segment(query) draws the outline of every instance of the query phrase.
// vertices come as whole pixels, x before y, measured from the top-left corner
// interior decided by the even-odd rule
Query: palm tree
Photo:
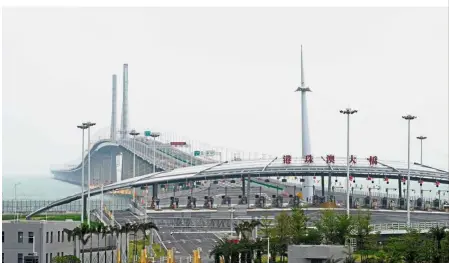
[[[437,255],[435,255],[436,262],[440,262],[441,252],[441,243],[444,238],[445,238],[446,234],[446,228],[445,226],[441,227],[437,226],[436,227],[432,227],[428,232],[433,239],[437,244]]]
[[[69,240],[71,237],[73,240],[73,246],[74,244],[73,251],[73,256],[76,256],[76,237],[78,233],[74,230],[77,229],[79,230],[79,228],[76,228],[72,230],[70,230],[66,228],[64,228],[63,231],[64,232],[67,234]]]
[[[152,222],[148,222],[139,225],[139,229],[142,231],[144,238],[144,244],[143,249],[145,249],[145,247],[147,236],[146,231],[149,230],[156,229],[154,230],[158,231],[158,229],[156,225]]]
[[[103,226],[101,229],[102,238],[104,239],[104,249],[105,247],[104,254],[104,262],[107,262],[107,239],[108,235],[112,233],[111,228],[112,227],[107,226]],[[111,250],[112,252],[112,256],[113,254],[113,250]],[[97,263],[99,263],[98,260]]]
[[[82,249],[81,259],[82,263],[86,262],[85,261],[84,258],[85,250],[84,252],[84,247],[87,243],[90,237],[91,236],[87,236],[85,239],[84,236],[89,233],[89,228],[88,224],[84,223],[82,223],[80,227],[78,235],[79,239],[79,242],[81,242]]]
[[[120,242],[117,246],[118,249],[119,247],[120,254],[121,256],[121,242],[121,238],[118,237],[121,237],[121,227],[115,226],[111,226],[109,230],[110,230],[111,235],[114,235],[115,233],[116,241],[118,242],[115,243]],[[112,259],[114,262],[114,250],[112,250]]]
[[[134,235],[133,245],[134,243],[132,254],[133,252],[133,254],[132,261],[133,259],[133,262],[137,255],[137,244],[136,240],[138,231],[139,233],[140,228],[140,224],[136,223],[135,223],[131,225],[131,231],[133,231]]]
[[[103,231],[103,229],[105,226],[101,223],[93,227],[94,228],[93,231],[97,236],[97,263],[99,263],[100,249],[100,235]]]
[[[125,224],[122,228],[122,233],[125,233],[125,253],[126,263],[128,260],[128,234],[131,229],[132,225],[129,223],[125,223]]]

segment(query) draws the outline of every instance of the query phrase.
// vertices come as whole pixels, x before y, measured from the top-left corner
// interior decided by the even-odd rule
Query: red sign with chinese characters
[[[309,163],[313,163],[313,156],[311,155],[306,155],[305,158],[305,162],[311,164]]]
[[[421,179],[419,182],[420,186],[422,186],[424,181]]]
[[[369,159],[369,163],[371,166],[376,165],[377,165],[377,158],[378,160],[377,156],[370,156]]]
[[[367,180],[371,181],[373,179],[371,178],[373,177],[369,176],[368,175]]]
[[[353,176],[349,176],[349,181],[354,181],[354,180]]]
[[[404,183],[407,181],[405,177],[403,177],[402,180],[403,184]]]
[[[439,181],[436,181],[435,185],[436,183],[436,187],[439,187],[440,183]]]
[[[327,164],[331,163],[335,163],[335,159],[334,155],[327,155],[326,158],[326,162]]]
[[[350,157],[350,164],[354,164],[353,165],[357,163],[357,159],[356,156],[352,155]]]
[[[286,164],[291,164],[291,159],[292,159],[291,155],[284,155],[283,158],[283,163]]]

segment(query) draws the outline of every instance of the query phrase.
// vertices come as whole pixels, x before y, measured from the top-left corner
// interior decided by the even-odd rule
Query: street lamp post
[[[85,209],[84,204],[84,191],[85,179],[84,174],[85,170],[84,163],[84,130],[88,128],[86,125],[79,125],[76,127],[82,130],[82,156],[81,154],[82,161],[81,174],[82,172],[81,179],[81,202],[81,209],[82,207],[81,216],[81,222],[83,223],[85,219],[85,215],[84,213]]]
[[[132,137],[133,135],[133,153],[134,151],[133,158],[133,179],[135,176],[135,172],[136,166],[135,162],[136,154],[135,141],[135,137],[139,135],[140,133],[135,131],[135,129],[134,129],[129,133]],[[135,203],[135,198],[136,192],[135,188],[133,188],[133,195],[132,199]]]
[[[17,211],[17,186],[21,184],[20,182],[16,183],[14,185],[14,193],[15,207],[14,205],[15,209],[14,208],[15,212],[15,214],[14,212],[16,219],[17,222],[19,219],[19,217]]]
[[[407,120],[408,124],[408,149],[407,168],[407,225],[410,226],[410,181],[410,121],[416,119],[417,117],[409,114],[405,116],[402,116],[403,119]]]
[[[157,172],[156,171],[156,141],[155,143],[156,138],[160,136],[160,133],[156,132],[152,132],[149,136],[153,138],[153,173]]]
[[[91,175],[90,162],[90,127],[96,125],[96,123],[93,123],[89,121],[82,124],[87,127],[88,131],[88,188],[87,207],[88,208],[87,215],[88,224],[90,227],[90,212],[91,208],[90,203],[90,188],[91,178],[90,173]]]
[[[350,168],[349,170],[350,165],[350,161],[349,157],[350,153],[349,146],[350,148],[350,115],[351,115],[358,112],[359,111],[349,108],[344,109],[346,110],[340,110],[340,113],[348,115],[347,116],[347,171],[346,190],[347,188],[346,204],[347,216],[351,215],[350,214],[350,203],[349,186]]]
[[[417,136],[419,137],[415,137],[420,140],[420,163],[422,166],[423,162],[423,140],[427,139],[427,137],[423,136]]]

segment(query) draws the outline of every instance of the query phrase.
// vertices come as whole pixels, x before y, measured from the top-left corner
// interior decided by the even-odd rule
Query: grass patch
[[[132,260],[134,256],[134,249],[137,248],[137,262],[141,262],[139,261],[140,259],[141,251],[144,247],[144,243],[146,247],[147,246],[149,245],[149,241],[148,238],[145,242],[145,244],[143,240],[136,240],[135,244],[133,239],[129,242],[128,255],[129,262],[133,262]],[[156,259],[166,256],[166,251],[162,248],[160,244],[156,243],[152,244],[153,253],[153,257]]]
[[[47,215],[42,215],[38,215],[31,217],[31,220],[39,220],[58,221],[64,221],[70,219],[74,221],[81,221],[81,215],[79,214],[51,214],[46,216]],[[16,216],[12,214],[3,214],[2,216],[2,220],[13,220],[17,217]],[[19,215],[19,220],[25,220],[27,216],[23,215]]]

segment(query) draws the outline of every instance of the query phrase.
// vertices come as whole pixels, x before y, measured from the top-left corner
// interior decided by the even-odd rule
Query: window
[[[46,253],[46,263],[50,263],[49,262],[48,258],[49,260],[48,256],[48,253]]]
[[[57,256],[58,258],[60,253],[58,252],[57,252]]]
[[[34,232],[28,232],[28,243],[33,243],[34,239]]]
[[[46,232],[46,243],[50,242],[49,241],[49,232]]]
[[[61,252],[61,257],[64,257],[64,252]]]
[[[61,234],[62,238],[61,237],[61,242],[64,242],[64,233],[62,230]]]
[[[2,243],[4,243],[5,235],[4,231],[2,231]]]
[[[4,253],[2,253],[2,263],[4,263]]]
[[[49,257],[51,263],[52,259],[52,253],[50,253],[50,259]]]
[[[58,231],[57,234],[58,242],[62,242],[60,240],[60,231]]]
[[[23,232],[18,232],[18,243],[23,243]]]
[[[18,261],[16,262],[20,263],[23,263],[23,254],[22,253],[18,253]]]
[[[50,238],[50,243],[53,243],[53,231],[51,231]]]

